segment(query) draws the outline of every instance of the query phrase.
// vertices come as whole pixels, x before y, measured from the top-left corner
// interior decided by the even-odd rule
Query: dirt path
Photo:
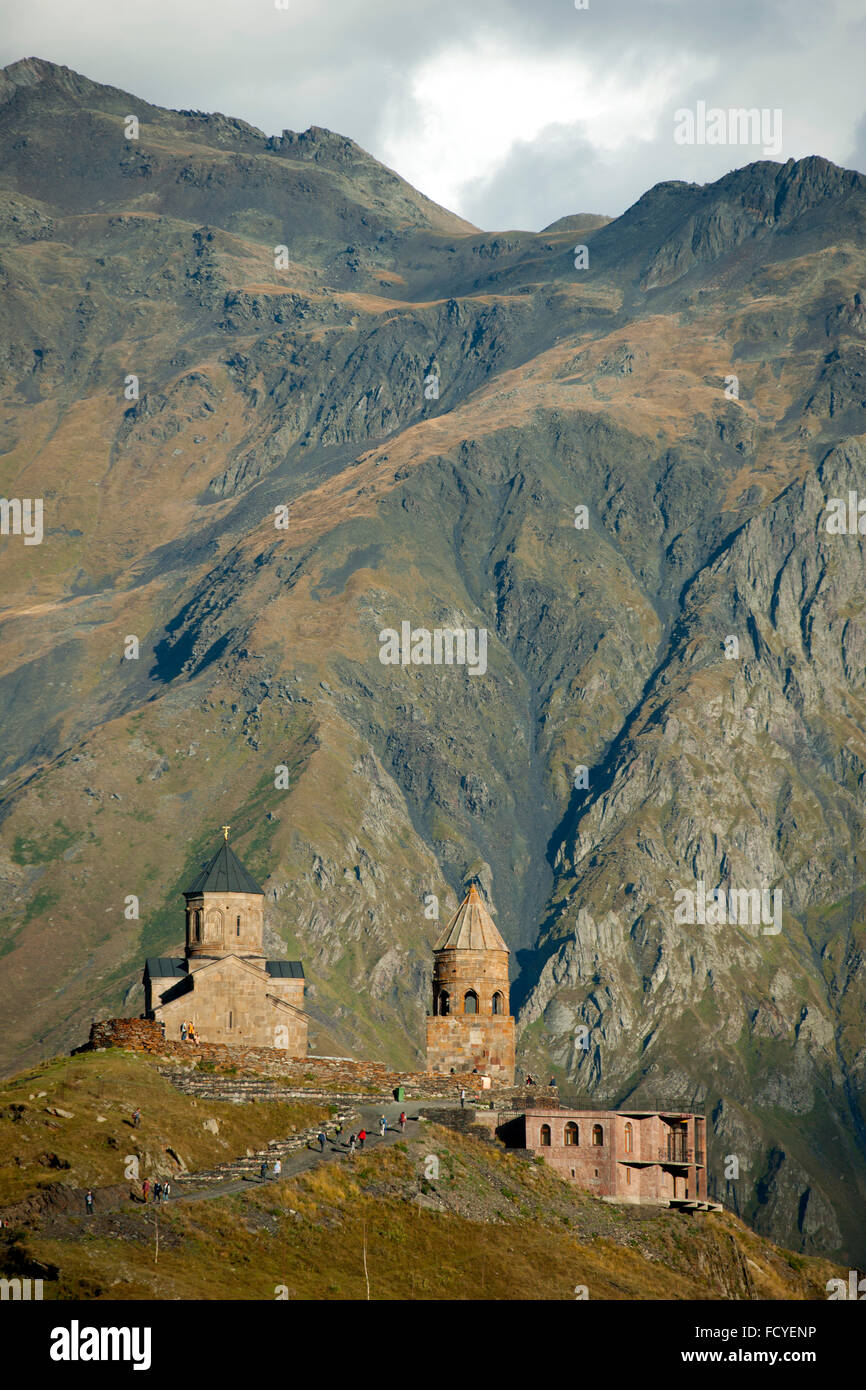
[[[348,1125],[345,1140],[340,1143],[327,1139],[323,1153],[317,1146],[299,1150],[283,1159],[280,1178],[274,1177],[270,1169],[263,1182],[257,1175],[209,1182],[200,1188],[194,1187],[196,1174],[184,1176],[182,1189],[175,1185],[170,1203],[205,1200],[251,1191],[265,1185],[286,1180],[325,1163],[340,1161],[348,1162]],[[351,1127],[356,1131],[363,1127],[367,1133],[363,1153],[371,1152],[385,1145],[394,1144],[403,1137],[398,1121],[402,1109],[407,1115],[406,1137],[410,1136],[417,1123],[418,1115],[435,1109],[454,1110],[455,1102],[438,1099],[429,1101],[408,1101],[404,1103],[383,1102],[358,1106],[356,1113],[360,1115],[360,1122]],[[379,1132],[379,1121],[383,1114],[389,1125],[383,1138]]]

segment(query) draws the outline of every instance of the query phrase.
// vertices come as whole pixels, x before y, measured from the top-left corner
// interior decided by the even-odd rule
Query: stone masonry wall
[[[94,1022],[91,1027],[89,1042],[80,1051],[116,1046],[138,1051],[153,1051],[164,1042],[164,1029],[161,1023],[142,1018],[117,1018]]]
[[[492,999],[495,991],[502,996],[501,1014],[508,1015],[510,1007],[509,997],[508,952],[489,950],[449,950],[438,951],[434,958],[433,987],[434,997],[443,989],[449,994],[449,1013],[455,1016],[464,1014],[464,997],[467,990],[472,990],[478,995],[478,1014],[484,1016],[493,1014]]]
[[[280,998],[302,1011],[304,999],[304,981],[296,979],[271,979],[262,972],[245,969],[232,962],[217,963],[207,968],[206,978],[200,969],[193,972],[194,989],[154,1009],[156,1019],[165,1023],[166,1037],[180,1042],[180,1026],[183,1020],[191,1021],[198,1036],[231,1046],[261,1046],[288,1051],[290,1056],[303,1058],[307,1051],[307,1019],[273,1001]]]
[[[506,1086],[513,1085],[515,1066],[515,1034],[513,1017],[466,1015],[466,1016],[427,1017],[427,1069],[431,1072],[447,1072],[453,1067],[455,1071],[471,1073],[474,1068]]]
[[[198,1075],[198,1066],[203,1063],[251,1077],[279,1077],[305,1091],[325,1088],[329,1093],[364,1094],[387,1097],[400,1085],[417,1095],[458,1099],[460,1088],[465,1088],[468,1097],[484,1104],[493,1093],[481,1090],[479,1075],[466,1074],[435,1074],[395,1071],[382,1063],[344,1058],[289,1058],[284,1051],[272,1048],[245,1048],[216,1043],[190,1044],[164,1038],[159,1022],[143,1019],[111,1019],[93,1023],[89,1043],[78,1051],[117,1046],[188,1065],[178,1071],[179,1078]],[[274,1091],[255,1098],[279,1098]]]
[[[255,957],[261,955],[263,934],[263,898],[260,894],[207,892],[188,898],[186,912],[188,954],[192,956],[225,953],[242,956],[248,954]]]

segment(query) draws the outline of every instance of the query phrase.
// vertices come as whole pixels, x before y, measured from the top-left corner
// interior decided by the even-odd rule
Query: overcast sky
[[[866,172],[866,0],[590,0],[583,10],[572,0],[255,0],[4,0],[0,64],[31,56],[47,58],[161,105],[222,112],[245,119],[270,134],[317,124],[350,136],[432,198],[484,228],[539,228],[570,212],[620,213],[655,182],[674,178],[705,182],[765,155],[761,145],[678,144],[673,138],[679,109],[750,107],[781,111],[781,160],[817,154]]]

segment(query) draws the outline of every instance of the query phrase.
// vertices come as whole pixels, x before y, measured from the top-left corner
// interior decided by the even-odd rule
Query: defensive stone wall
[[[88,1043],[75,1051],[86,1051],[104,1047],[120,1047],[138,1051],[153,1051],[164,1045],[164,1027],[162,1023],[142,1018],[116,1018],[93,1022]]]
[[[383,1063],[345,1058],[289,1058],[282,1049],[236,1047],[219,1043],[186,1043],[164,1038],[161,1023],[144,1019],[111,1019],[93,1023],[89,1042],[78,1052],[114,1047],[141,1052],[172,1062],[176,1065],[160,1069],[183,1089],[196,1094],[225,1092],[227,1099],[277,1099],[295,1089],[306,1092],[324,1089],[330,1093],[387,1097],[402,1085],[409,1094],[458,1100],[461,1087],[466,1091],[467,1101],[486,1102],[495,1092],[482,1090],[479,1074],[406,1072],[394,1070]],[[278,1078],[285,1083],[282,1088],[257,1084],[256,1078]],[[233,1087],[237,1095],[227,1095]],[[233,1075],[220,1075],[220,1069]]]

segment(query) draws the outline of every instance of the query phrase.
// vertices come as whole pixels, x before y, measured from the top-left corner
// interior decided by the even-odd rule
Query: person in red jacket
[[[366,1130],[362,1128],[358,1133],[358,1140],[359,1148],[363,1150],[365,1140],[366,1136]]]

